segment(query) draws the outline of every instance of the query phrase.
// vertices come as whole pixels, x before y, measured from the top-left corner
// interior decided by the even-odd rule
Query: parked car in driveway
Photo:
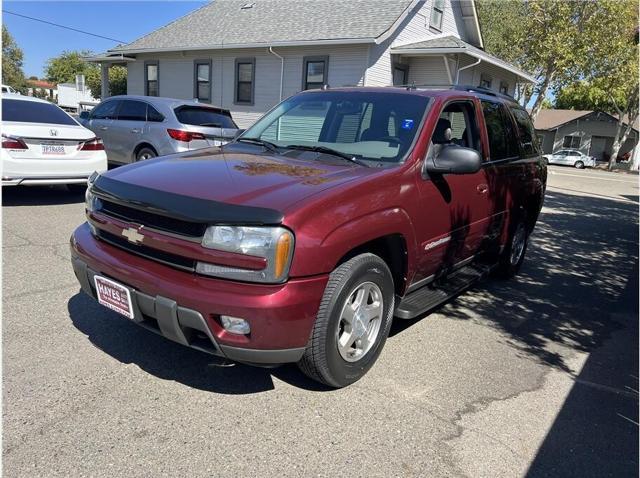
[[[562,149],[551,154],[543,155],[543,158],[550,164],[570,166],[580,169],[587,167],[596,167],[596,161],[593,157],[586,155],[580,151],[568,149]]]
[[[230,145],[174,155],[116,169],[92,178],[87,194],[86,221],[71,236],[71,262],[83,290],[104,305],[172,341],[238,362],[268,366],[296,361],[305,374],[332,387],[343,387],[361,378],[380,356],[393,318],[414,319],[451,298],[491,271],[506,278],[518,272],[544,199],[547,177],[529,114],[511,98],[482,89],[457,87],[451,90],[420,90],[413,88],[344,88],[308,91],[292,96],[270,111]]]
[[[92,172],[104,172],[107,168],[107,159],[102,141],[92,132],[82,126],[69,115],[57,106],[47,101],[22,95],[4,94],[2,98],[2,186],[67,184],[70,189],[83,188]]]
[[[80,112],[80,122],[101,137],[104,142],[109,161],[123,164],[179,152],[188,151],[211,146],[218,146],[230,141],[238,134],[238,128],[228,110],[201,103],[170,98],[126,95],[110,97],[89,111]]]

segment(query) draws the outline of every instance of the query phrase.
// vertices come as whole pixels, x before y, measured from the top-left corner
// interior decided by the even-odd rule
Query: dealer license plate
[[[129,289],[124,286],[104,277],[95,275],[94,280],[95,286],[99,303],[131,319],[134,318],[133,308]]]

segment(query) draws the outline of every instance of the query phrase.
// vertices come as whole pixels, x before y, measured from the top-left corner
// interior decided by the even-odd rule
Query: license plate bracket
[[[101,276],[95,275],[94,281],[98,303],[130,319],[134,319],[134,312],[130,290],[126,287],[110,279]]]
[[[48,142],[44,142],[40,144],[41,148],[42,155],[66,155],[65,147],[63,143]]]

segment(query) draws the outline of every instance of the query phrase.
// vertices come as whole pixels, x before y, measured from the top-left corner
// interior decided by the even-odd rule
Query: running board
[[[403,319],[413,319],[445,302],[452,297],[463,291],[477,281],[484,277],[491,271],[492,267],[484,265],[475,264],[466,266],[453,273],[444,280],[435,285],[433,284],[427,285],[407,295],[400,301],[395,310],[394,316]]]

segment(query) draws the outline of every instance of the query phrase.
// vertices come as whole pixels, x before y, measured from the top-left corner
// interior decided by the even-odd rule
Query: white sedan
[[[23,185],[42,185],[65,184],[71,189],[79,188],[86,185],[88,177],[95,171],[100,172],[107,170],[107,158],[102,141],[94,133],[80,125],[76,120],[57,106],[44,100],[20,95],[4,94],[2,98],[2,186]]]
[[[577,150],[563,149],[550,154],[543,155],[547,162],[547,164],[551,164],[571,166],[580,169],[587,167],[596,167],[596,162],[595,158],[586,155]]]

